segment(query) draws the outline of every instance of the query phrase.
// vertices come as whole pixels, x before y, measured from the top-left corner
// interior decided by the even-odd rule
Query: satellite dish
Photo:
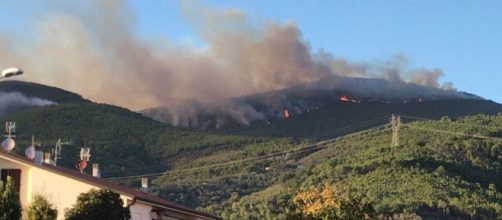
[[[4,151],[9,152],[15,147],[15,141],[11,138],[10,137],[5,139],[4,139],[2,143],[2,147]]]
[[[17,75],[21,75],[23,72],[22,70],[16,67],[9,67],[11,68],[4,69],[1,73],[1,77],[9,77]]]
[[[89,161],[91,155],[90,154],[90,148],[81,148],[80,153],[80,160],[77,161],[76,169],[77,168],[82,174],[83,172],[83,171],[87,166],[87,161]]]
[[[87,166],[87,161],[85,160],[78,160],[77,163],[76,167],[82,174],[83,172],[83,171]]]
[[[32,146],[30,146],[25,150],[25,154],[28,159],[33,160],[35,157],[36,151],[35,153],[35,148],[32,144]]]
[[[25,150],[25,156],[31,160],[33,160],[34,159],[36,155],[35,146],[35,140],[33,135],[32,137],[32,142],[30,146]]]

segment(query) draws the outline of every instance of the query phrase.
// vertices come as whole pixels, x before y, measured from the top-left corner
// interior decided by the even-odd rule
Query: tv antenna
[[[58,165],[57,164],[58,159],[62,159],[61,154],[61,150],[63,145],[69,145],[72,143],[67,141],[66,142],[62,142],[60,138],[59,138],[54,147],[54,148],[51,149],[51,155],[53,155],[53,161],[54,165]]]
[[[16,123],[11,121],[7,121],[5,126],[5,130],[7,134],[8,135],[3,135],[8,138],[14,137],[16,136],[11,133],[15,133]]]
[[[80,160],[78,160],[76,167],[82,174],[83,172],[83,170],[87,167],[87,163],[89,160],[91,155],[90,152],[90,148],[81,148],[79,158],[80,156]]]
[[[4,151],[9,152],[15,147],[15,142],[12,138],[16,136],[11,133],[15,133],[15,130],[16,126],[15,122],[9,121],[7,121],[5,126],[5,130],[7,134],[8,135],[2,135],[7,138],[3,140],[2,143],[2,147]]]

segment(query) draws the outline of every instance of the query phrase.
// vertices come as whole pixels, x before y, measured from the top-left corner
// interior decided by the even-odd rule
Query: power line
[[[327,144],[335,142],[341,138],[357,135],[363,132],[359,132],[351,134],[345,136],[317,142],[295,150],[289,150],[277,152],[252,158],[237,160],[200,167],[168,171],[141,175],[137,175],[118,177],[104,178],[104,180],[113,180],[130,179],[146,177],[154,177],[169,174],[173,174],[191,172],[199,170],[222,167],[240,163],[265,160],[271,158],[288,154],[296,154],[319,149],[327,147]],[[302,137],[305,138],[320,137],[332,135],[339,133],[343,131],[358,128],[369,125],[388,116],[379,117],[347,126],[329,131]],[[405,126],[409,128],[413,128],[423,130],[456,135],[487,139],[502,140],[502,138],[491,137],[480,135],[471,135],[463,133],[446,131],[413,126],[408,124],[400,124],[400,126]],[[400,115],[404,118],[423,120],[433,120],[435,119],[422,118],[414,116]],[[382,125],[370,128],[368,130],[381,128],[387,126],[387,124]]]
[[[319,145],[321,146],[311,146],[310,145],[308,149],[303,149],[298,151],[288,152],[279,152],[272,154],[262,156],[258,157],[239,160],[216,164],[200,167],[185,169],[176,170],[142,175],[128,176],[120,177],[104,178],[104,180],[111,180],[130,179],[148,177],[162,176],[163,175],[177,173],[182,173],[194,171],[207,169],[214,168],[231,165],[234,164],[242,163],[254,161],[258,161],[268,159],[274,157],[281,156],[285,154],[296,154],[308,151],[314,150],[325,147],[324,145]]]
[[[449,123],[453,124],[457,124],[466,125],[473,127],[478,127],[494,129],[498,130],[502,128],[492,126],[484,125],[480,125],[472,124],[456,121],[450,121]],[[437,121],[437,119],[426,118],[414,116],[400,115],[400,116],[404,118],[415,119],[425,121]]]
[[[403,126],[405,126],[411,128],[420,130],[429,131],[440,133],[455,135],[468,137],[484,139],[490,139],[495,140],[502,141],[502,138],[488,136],[476,134],[468,134],[461,132],[452,132],[444,130],[440,130],[429,128],[419,127],[408,124],[407,124]],[[455,124],[459,124],[466,125],[474,127],[482,127],[496,129],[501,129],[493,126],[477,125],[459,122],[455,121],[456,122],[451,122],[449,123]],[[402,116],[400,117],[414,119],[423,120],[438,121],[434,119],[433,119],[414,116],[403,115],[399,115]]]
[[[287,154],[296,154],[319,149],[327,147],[327,144],[337,141],[341,137],[337,137],[332,139],[320,141],[313,143],[301,148],[294,150],[289,150],[281,151],[257,157],[231,161],[227,162],[214,164],[206,166],[184,169],[176,170],[172,170],[163,172],[140,175],[136,175],[128,176],[117,177],[103,178],[105,180],[113,180],[130,179],[146,177],[153,177],[160,176],[168,174],[174,174],[190,172],[207,169],[221,167],[241,163],[264,160],[275,157],[280,156]],[[348,130],[370,125],[370,124],[389,117],[386,115],[347,126],[318,134],[301,137],[305,139],[315,137],[324,137],[342,132]],[[382,128],[387,126],[387,123],[382,125],[370,128],[367,130]],[[344,136],[347,137],[357,135],[362,132],[358,132]]]
[[[422,120],[432,120],[436,121],[436,119],[426,118],[414,116],[402,115],[401,114],[398,116],[405,118],[413,119]]]
[[[407,124],[406,125],[402,125],[409,128],[427,131],[430,131],[440,133],[455,135],[469,137],[473,138],[486,139],[490,139],[500,141],[502,141],[502,138],[488,136],[476,134],[468,134],[460,132],[453,132],[442,130],[433,129],[414,126]]]
[[[345,136],[317,142],[298,149],[292,151],[290,150],[277,152],[252,158],[237,160],[205,166],[192,168],[168,171],[158,173],[154,173],[142,175],[125,176],[121,177],[104,178],[104,180],[113,180],[130,179],[148,177],[153,177],[160,176],[168,174],[174,174],[190,172],[207,169],[229,166],[230,165],[255,161],[259,161],[288,154],[292,155],[324,148],[328,146],[328,144],[335,142],[342,138],[359,135],[366,132],[368,133],[364,135],[371,134],[365,130],[361,132],[353,133]],[[413,126],[408,123],[406,124],[401,124],[400,126],[408,127],[408,128],[434,132],[468,137],[484,139],[490,139],[500,141],[502,141],[502,138],[493,137],[481,135],[473,134],[469,134],[458,132],[451,132],[447,131],[421,127]],[[374,119],[326,132],[327,133],[334,133],[352,128],[359,127],[382,118],[383,117],[379,117]],[[413,116],[399,115],[405,118],[408,118],[422,120],[431,120],[433,119],[422,118]],[[382,128],[388,126],[385,124],[371,128],[367,129],[369,130]],[[313,136],[319,136],[323,134],[310,135]]]
[[[324,132],[306,136],[302,137],[302,138],[306,139],[310,139],[316,137],[323,137],[330,136],[334,134],[341,133],[342,131],[349,130],[362,127],[367,126],[379,120],[386,119],[388,118],[388,114],[384,116],[379,117],[369,120],[365,121],[339,128],[329,131],[324,131]],[[387,124],[387,123],[388,122],[384,123]]]
[[[141,175],[136,175],[119,177],[103,178],[103,180],[114,180],[131,179],[149,177],[153,177],[176,173],[182,173],[195,171],[226,166],[235,164],[248,162],[265,160],[271,158],[288,154],[291,155],[319,149],[327,147],[327,144],[332,143],[336,141],[342,137],[338,137],[333,139],[321,141],[292,151],[291,150],[278,152],[270,154],[252,158],[237,160],[221,163],[200,167],[168,171]],[[343,137],[345,137],[354,136],[359,134],[363,132],[357,132]],[[372,129],[376,129],[388,126],[386,125],[383,125],[371,128]]]

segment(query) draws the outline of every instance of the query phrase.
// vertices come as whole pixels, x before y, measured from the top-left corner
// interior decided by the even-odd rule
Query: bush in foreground
[[[41,195],[35,195],[33,198],[32,203],[27,208],[25,212],[25,220],[55,220],[57,217],[57,209],[49,202],[47,198]]]
[[[101,190],[91,189],[89,192],[80,194],[77,199],[77,203],[71,208],[65,211],[65,219],[70,220],[83,220],[87,219],[100,220],[108,220],[112,219],[121,220],[126,220],[130,219],[130,212],[128,208],[123,206],[123,202],[120,198],[120,195],[109,190]]]

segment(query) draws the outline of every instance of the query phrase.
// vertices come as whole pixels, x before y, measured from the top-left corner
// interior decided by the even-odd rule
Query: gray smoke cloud
[[[55,105],[56,103],[52,101],[35,97],[29,97],[22,94],[18,92],[0,92],[0,116],[2,116],[10,112],[30,107],[36,106],[40,106]]]
[[[314,82],[320,79],[333,76],[380,78],[395,82],[405,82],[434,87],[442,87],[437,79],[443,75],[440,69],[410,69],[405,56],[397,56],[385,61],[353,63],[324,51],[313,52],[308,43],[303,40],[299,27],[291,22],[283,24],[271,21],[250,18],[242,11],[235,9],[224,9],[212,8],[196,1],[182,1],[180,7],[182,14],[207,46],[202,48],[179,45],[166,38],[158,41],[145,40],[135,33],[135,14],[124,1],[115,0],[101,1],[85,2],[85,9],[77,10],[74,2],[49,1],[51,10],[36,18],[42,18],[34,22],[33,39],[17,38],[6,33],[0,33],[0,49],[5,52],[0,55],[0,65],[8,66],[17,65],[24,69],[30,80],[67,89],[79,93],[92,100],[124,106],[136,110],[159,106],[164,106],[170,110],[171,120],[174,124],[188,126],[201,123],[194,115],[198,111],[220,112],[243,124],[247,124],[253,119],[264,117],[252,107],[241,104],[229,104],[226,99],[233,97],[285,88],[301,84]],[[450,83],[444,88],[451,88]]]

